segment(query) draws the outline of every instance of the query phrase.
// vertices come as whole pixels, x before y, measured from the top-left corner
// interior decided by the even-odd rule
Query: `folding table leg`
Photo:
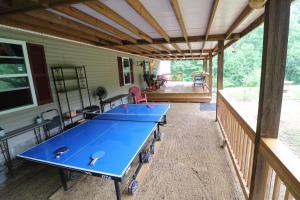
[[[59,169],[59,173],[62,184],[64,191],[67,191],[68,189],[67,184],[67,180],[65,176],[64,171],[63,169],[59,168],[58,171]]]
[[[117,180],[116,180],[114,180],[115,188],[116,196],[117,200],[121,200],[120,184]]]

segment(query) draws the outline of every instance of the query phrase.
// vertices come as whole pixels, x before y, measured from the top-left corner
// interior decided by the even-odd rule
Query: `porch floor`
[[[178,82],[170,81],[166,83],[166,87],[161,87],[160,89],[153,91],[147,92],[147,96],[149,101],[160,101],[179,102],[208,102],[212,99],[210,98],[208,89],[206,88],[203,90],[202,86],[193,86],[193,82]]]
[[[146,173],[143,181],[133,199],[231,199],[244,199],[237,179],[234,173],[231,162],[226,150],[219,147],[220,139],[220,134],[217,123],[215,121],[215,112],[208,112],[200,111],[200,105],[195,103],[183,104],[185,103],[173,103],[167,117],[168,122],[166,126],[161,128],[164,134],[162,142],[153,160],[149,169]],[[0,191],[0,199],[12,200],[15,199],[47,199],[60,185],[59,177],[56,170],[47,166],[46,168],[38,168],[24,176],[18,179],[9,181]],[[86,176],[64,193],[61,199],[69,200],[92,199],[115,199],[114,187],[113,182],[94,177]]]

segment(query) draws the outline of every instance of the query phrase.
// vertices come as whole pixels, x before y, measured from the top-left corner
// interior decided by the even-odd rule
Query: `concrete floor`
[[[215,112],[208,112],[200,111],[200,105],[197,103],[173,103],[168,114],[168,124],[162,128],[164,135],[163,140],[153,160],[149,169],[145,175],[143,181],[133,199],[222,199],[244,199],[233,169],[227,150],[219,147],[220,141],[220,134],[217,123],[215,121]],[[23,199],[46,199],[59,188],[60,184],[59,178],[56,169],[49,167],[42,167],[38,165],[29,165],[18,172],[16,178],[10,180],[5,184],[1,186],[0,199],[10,200]],[[113,183],[114,182],[95,177],[85,176],[79,179],[70,189],[57,199],[73,200],[80,199],[90,200],[95,199],[115,199]]]

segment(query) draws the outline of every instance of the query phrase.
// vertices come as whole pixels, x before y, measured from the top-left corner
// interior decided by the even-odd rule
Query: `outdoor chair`
[[[139,104],[137,103],[143,102],[147,103],[147,97],[145,93],[144,96],[141,94],[141,92],[140,88],[136,86],[132,86],[129,90],[130,95],[133,97],[134,103]]]
[[[193,78],[193,86],[195,87],[197,85],[202,86],[203,90],[205,89],[205,77],[202,73],[200,74],[195,74]]]
[[[45,136],[46,134],[46,139],[48,139],[62,132],[63,131],[62,120],[58,110],[56,109],[52,109],[45,111],[41,113],[41,117],[43,121],[48,120],[50,120],[50,122],[44,126]]]

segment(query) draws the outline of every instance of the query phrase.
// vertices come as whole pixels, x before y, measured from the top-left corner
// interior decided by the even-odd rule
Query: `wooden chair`
[[[141,94],[141,92],[140,88],[136,86],[132,86],[129,90],[129,92],[133,98],[134,102],[134,103],[139,104],[137,103],[143,102],[147,103],[147,97],[145,93],[144,96]]]

